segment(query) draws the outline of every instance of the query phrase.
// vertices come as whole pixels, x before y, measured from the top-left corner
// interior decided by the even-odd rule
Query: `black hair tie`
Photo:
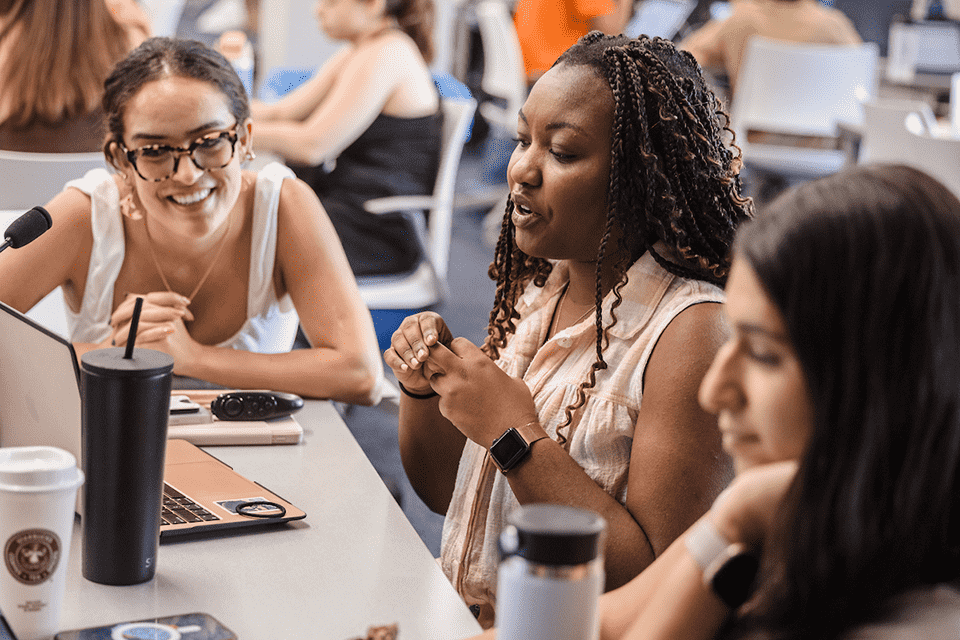
[[[284,506],[275,502],[269,501],[245,501],[236,505],[235,510],[238,515],[257,518],[283,518],[286,514],[286,510]],[[261,506],[267,506],[279,510],[280,514],[270,513],[264,513],[249,510]]]
[[[398,385],[400,389],[403,393],[409,397],[420,400],[424,400],[439,396],[439,394],[435,391],[431,390],[430,392],[423,394],[413,392],[405,388],[403,384],[398,381]]]

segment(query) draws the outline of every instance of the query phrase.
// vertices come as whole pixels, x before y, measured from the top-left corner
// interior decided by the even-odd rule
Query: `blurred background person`
[[[0,0],[0,150],[43,152],[92,152],[101,150],[104,135],[103,115],[100,105],[105,80],[115,64],[150,35],[149,20],[134,0]]]
[[[550,68],[560,55],[590,31],[597,30],[610,35],[621,34],[632,14],[634,0],[517,0],[514,11],[514,22],[522,51],[526,73],[531,84]]]
[[[743,61],[749,39],[756,36],[801,43],[822,44],[860,44],[861,39],[852,22],[839,10],[825,6],[817,0],[733,0],[729,16],[719,20],[711,20],[681,41],[680,47],[692,53],[702,67],[716,76],[726,76],[732,94],[735,89],[738,72]]]
[[[363,203],[374,198],[398,195],[422,195],[432,193],[439,164],[442,120],[439,95],[427,65],[433,56],[432,30],[434,11],[433,0],[318,0],[315,13],[326,36],[349,45],[327,61],[309,81],[273,105],[254,101],[252,114],[257,125],[256,148],[281,155],[299,177],[313,187],[338,233],[355,275],[395,274],[413,271],[425,257],[414,224],[401,214],[376,215],[365,211]]]

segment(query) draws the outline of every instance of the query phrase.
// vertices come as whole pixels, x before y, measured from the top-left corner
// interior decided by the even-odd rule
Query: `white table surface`
[[[160,546],[157,573],[153,580],[139,586],[105,586],[88,581],[81,576],[82,549],[79,524],[74,531],[61,629],[72,629],[194,612],[208,612],[237,634],[239,640],[342,640],[365,636],[368,626],[397,623],[402,640],[460,639],[480,633],[480,628],[386,488],[330,402],[310,400],[296,418],[305,429],[304,444],[292,445],[205,448],[245,476],[261,483],[306,511],[307,519],[251,533],[229,534],[198,540],[163,542]]]

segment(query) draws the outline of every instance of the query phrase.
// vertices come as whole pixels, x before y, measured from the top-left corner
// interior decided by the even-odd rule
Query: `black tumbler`
[[[82,411],[82,460],[87,479],[83,489],[84,509],[82,516],[82,573],[87,580],[107,585],[131,585],[151,580],[155,573],[158,546],[165,454],[173,364],[173,357],[158,351],[138,347],[130,358],[124,358],[124,348],[108,348],[85,353],[81,359]]]

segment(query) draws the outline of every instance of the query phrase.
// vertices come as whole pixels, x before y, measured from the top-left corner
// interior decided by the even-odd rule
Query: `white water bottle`
[[[498,574],[496,621],[499,640],[595,640],[599,637],[598,599],[604,588],[603,546],[606,523],[602,517],[590,511],[561,505],[535,504],[521,507],[511,515],[500,537],[501,562]]]

